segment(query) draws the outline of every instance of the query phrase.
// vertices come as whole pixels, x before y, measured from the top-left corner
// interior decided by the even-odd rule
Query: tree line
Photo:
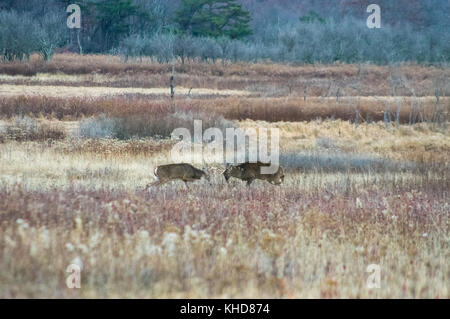
[[[382,9],[382,27],[378,29],[369,29],[366,24],[366,6],[371,1],[359,0],[348,0],[333,3],[308,0],[297,1],[290,6],[279,0],[169,0],[47,0],[44,6],[40,0],[3,0],[0,4],[0,58],[5,61],[28,59],[31,53],[38,52],[48,61],[56,50],[89,53],[120,54],[127,58],[151,57],[162,64],[178,59],[183,63],[190,60],[216,61],[221,59],[235,61],[255,61],[266,60],[296,63],[370,62],[381,64],[409,61],[424,63],[441,63],[450,61],[449,2],[444,0],[426,1],[393,1],[383,0],[377,1]],[[81,10],[81,29],[69,29],[66,23],[67,17],[66,8],[71,4],[77,4]]]

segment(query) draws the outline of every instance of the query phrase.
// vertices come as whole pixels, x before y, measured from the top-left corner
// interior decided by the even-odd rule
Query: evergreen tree
[[[135,5],[134,5],[132,0],[99,0],[101,1],[88,2],[88,12],[93,9],[95,13],[96,31],[100,33],[100,40],[102,43],[103,50],[112,48],[117,45],[122,38],[130,34],[131,22],[131,18],[140,14],[139,8]]]
[[[194,36],[205,36],[218,37],[225,36],[234,39],[242,38],[251,34],[251,30],[249,26],[251,18],[249,12],[245,11],[235,0],[183,0],[180,8],[176,13],[175,20],[179,25],[181,33],[188,33]]]

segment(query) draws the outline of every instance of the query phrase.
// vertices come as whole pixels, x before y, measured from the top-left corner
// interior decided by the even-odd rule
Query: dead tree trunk
[[[80,32],[81,32],[79,28],[77,31],[77,42],[79,50],[79,54],[82,55],[83,53],[83,51],[80,39]]]
[[[170,80],[170,96],[172,100],[174,97],[174,88],[173,83],[174,77],[175,76],[171,75]]]
[[[170,79],[170,96],[173,101],[174,98],[174,87],[173,83],[174,79],[174,65],[172,65],[172,73]]]

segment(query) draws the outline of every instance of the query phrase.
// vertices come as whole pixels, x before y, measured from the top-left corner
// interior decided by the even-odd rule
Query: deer
[[[208,182],[210,181],[209,177],[205,171],[198,169],[191,165],[186,163],[181,163],[179,164],[170,164],[157,166],[154,171],[154,176],[155,182],[147,185],[146,189],[152,186],[156,186],[161,185],[167,182],[178,179],[184,181],[187,188],[187,182],[191,182],[196,180],[200,180],[203,176]]]
[[[230,177],[237,178],[247,182],[248,187],[253,181],[257,179],[261,180],[265,180],[274,185],[280,185],[284,180],[284,169],[280,166],[275,174],[261,174],[261,167],[266,166],[270,166],[270,163],[263,163],[259,162],[253,163],[246,162],[235,166],[228,164],[226,169],[223,174],[228,184]]]

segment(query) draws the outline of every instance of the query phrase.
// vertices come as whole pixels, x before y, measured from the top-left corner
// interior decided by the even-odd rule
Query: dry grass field
[[[175,64],[175,100],[169,100],[168,80],[172,66],[143,61],[122,62],[119,58],[60,54],[47,64],[33,57],[29,62],[0,64],[0,298],[425,298],[450,298],[450,187],[449,70],[406,64],[395,69],[366,65],[293,66],[254,64]],[[170,152],[175,142],[167,138],[173,128],[192,125],[191,120],[200,118],[207,127],[276,128],[280,129],[280,161],[287,175],[282,186],[275,186],[259,180],[247,187],[243,181],[233,180],[227,184],[222,175],[225,165],[207,165],[212,182],[198,181],[186,186],[180,180],[147,189],[156,165],[171,163]],[[67,267],[74,263],[81,266],[81,289],[69,289],[66,285]],[[369,288],[367,267],[372,264],[380,265],[380,288]],[[402,74],[408,82],[394,94],[389,74]]]

